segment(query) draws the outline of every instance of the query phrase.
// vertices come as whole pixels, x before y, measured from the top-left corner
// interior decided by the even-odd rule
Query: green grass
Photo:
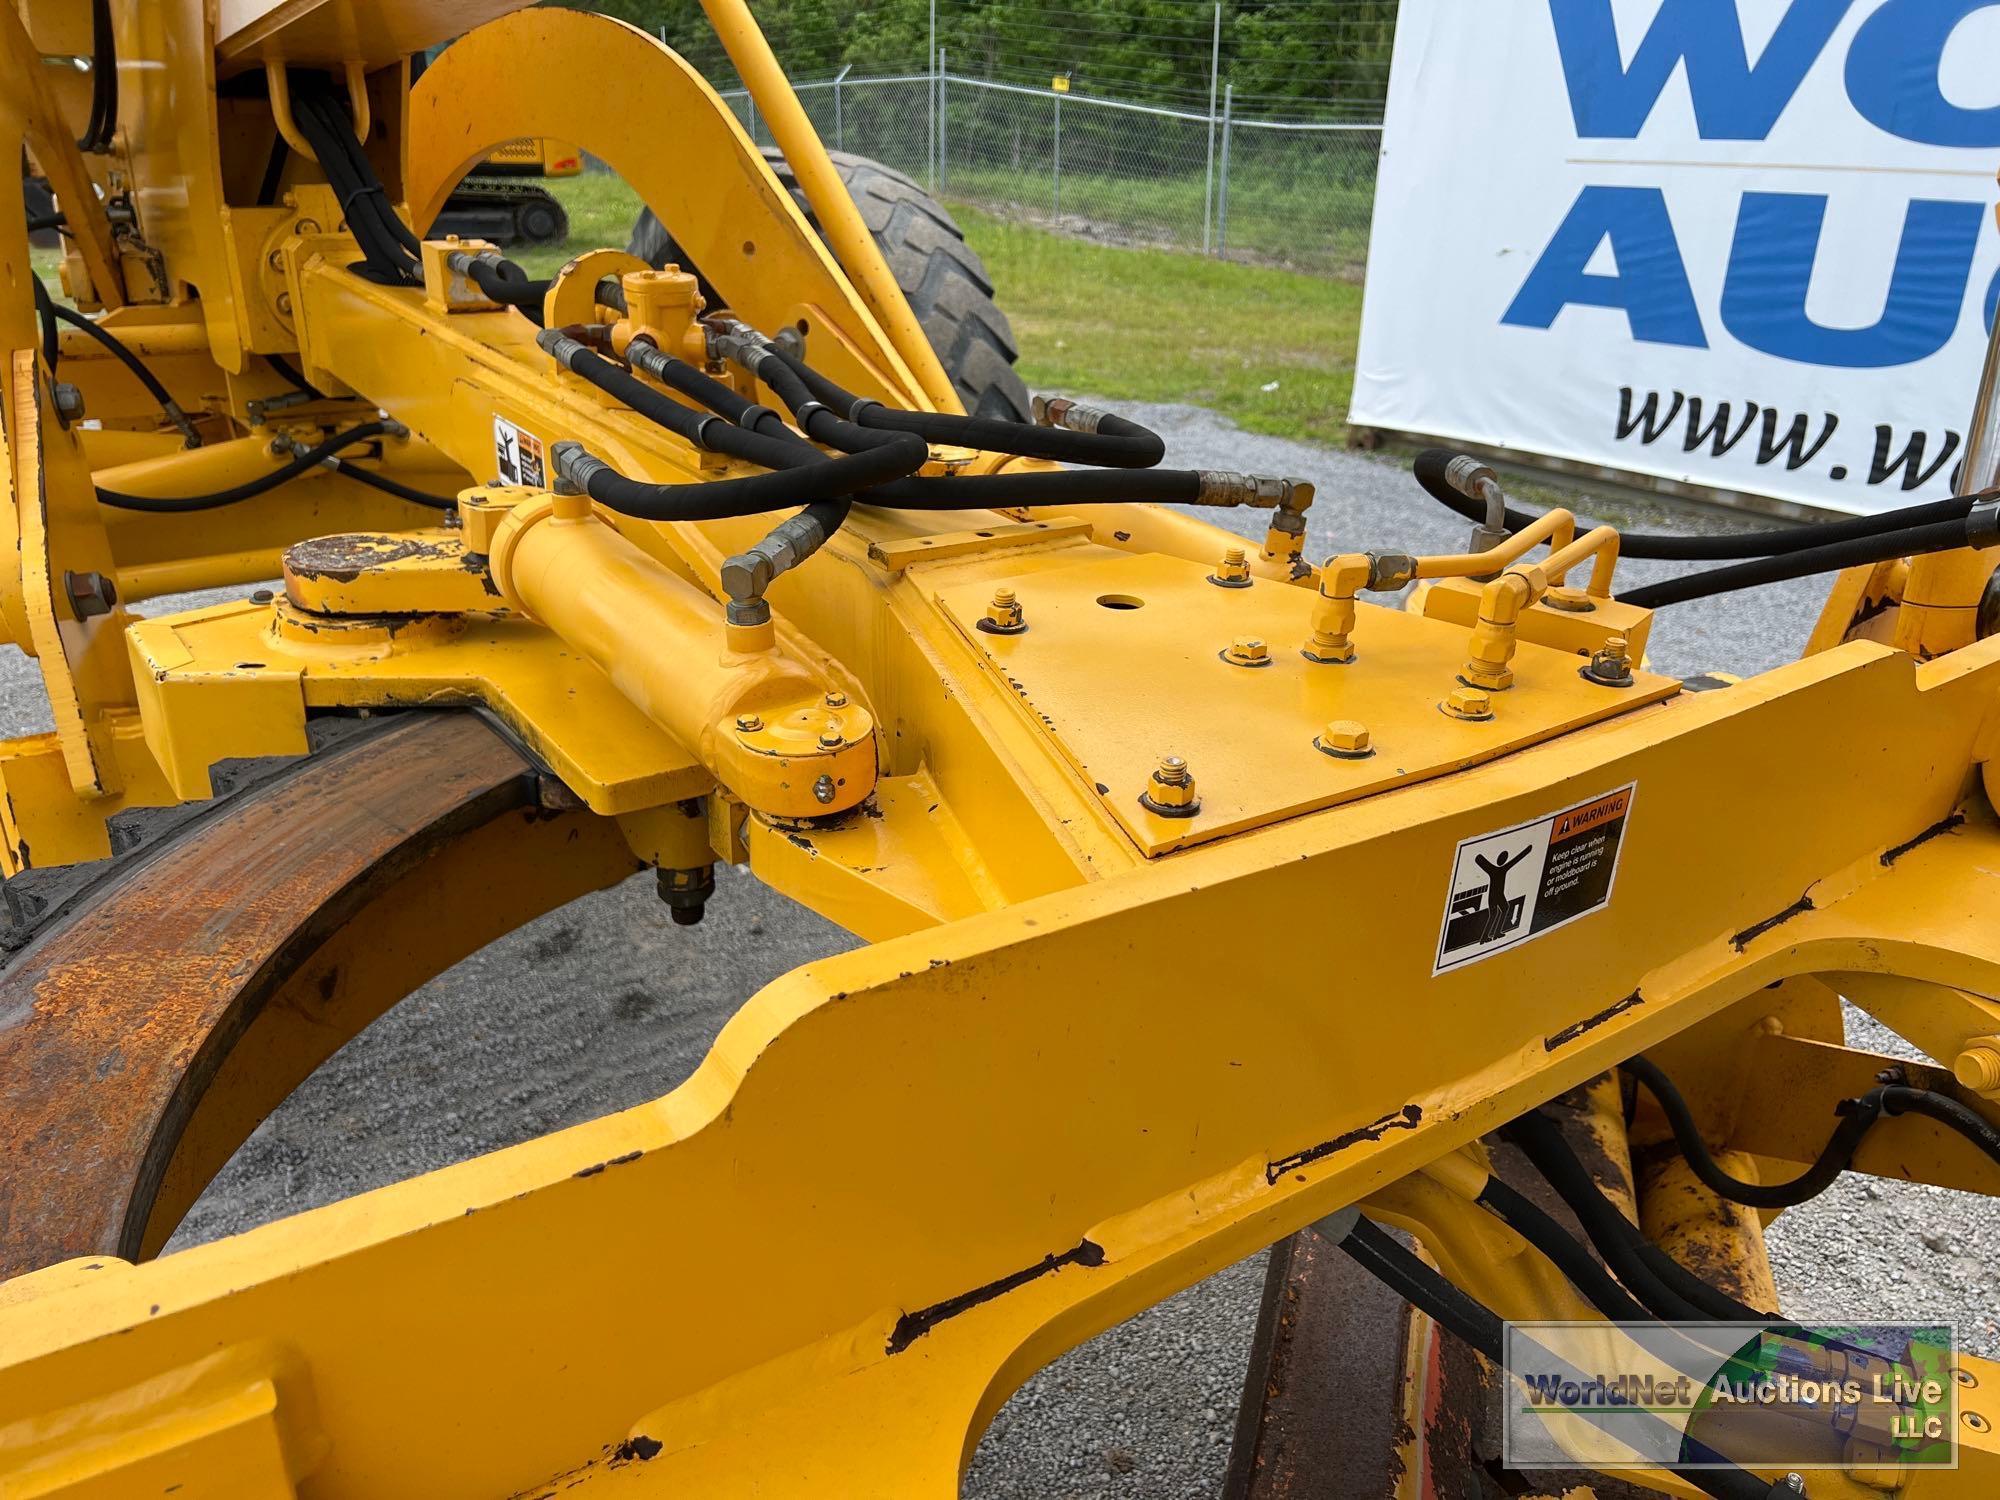
[[[1287,271],[1222,262],[1176,252],[1103,246],[1015,224],[974,208],[953,206],[970,242],[983,258],[1020,343],[1020,369],[1032,388],[1085,393],[1109,399],[1184,402],[1205,406],[1256,432],[1335,443],[1344,441],[1361,305],[1361,286]]]
[[[642,204],[618,176],[603,172],[586,172],[575,177],[541,180],[513,179],[526,185],[540,185],[552,193],[563,205],[570,219],[569,239],[561,246],[523,247],[508,252],[509,257],[537,277],[552,273],[573,255],[589,248],[625,248]]]

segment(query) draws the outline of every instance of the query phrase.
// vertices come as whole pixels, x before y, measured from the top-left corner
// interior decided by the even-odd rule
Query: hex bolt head
[[[66,571],[63,576],[65,590],[76,618],[82,620],[109,614],[117,606],[118,598],[115,582],[104,574],[93,571]]]
[[[838,690],[828,691],[824,698],[824,705],[830,709],[838,709],[846,707],[849,700],[844,692]]]
[[[822,804],[829,804],[834,800],[836,793],[836,785],[831,775],[822,775],[814,782],[813,793],[816,800]]]
[[[747,734],[761,731],[764,727],[764,722],[759,714],[749,713],[738,716],[735,721],[735,727],[738,732]]]
[[[1374,754],[1370,732],[1364,724],[1351,720],[1335,720],[1328,723],[1314,741],[1315,747],[1323,753],[1336,758],[1353,759],[1366,758]]]
[[[818,734],[818,745],[824,749],[840,749],[845,743],[845,736],[841,721],[836,717],[829,719]]]
[[[1221,654],[1222,659],[1233,665],[1254,668],[1267,667],[1273,663],[1266,642],[1258,637],[1237,637]]]
[[[988,634],[1015,635],[1025,632],[1027,628],[1025,616],[1014,589],[1007,587],[998,587],[994,591],[990,602],[983,616],[976,622],[978,629]]]
[[[51,397],[56,413],[65,425],[83,418],[86,411],[82,391],[74,384],[58,381],[51,384]]]
[[[1216,586],[1228,588],[1246,588],[1251,586],[1252,580],[1245,549],[1238,547],[1232,547],[1225,550],[1214,572],[1208,575],[1208,581]]]
[[[1494,717],[1490,694],[1483,689],[1461,686],[1454,689],[1440,705],[1443,712],[1452,717],[1468,721],[1484,721]]]
[[[1586,613],[1594,611],[1596,605],[1585,592],[1574,587],[1563,585],[1549,587],[1541,601],[1545,607],[1572,613]]]
[[[1606,638],[1593,654],[1581,673],[1586,679],[1603,686],[1620,687],[1630,686],[1633,681],[1632,665],[1627,638],[1622,635],[1614,634]]]
[[[1187,818],[1195,815],[1201,807],[1194,780],[1185,759],[1179,755],[1169,754],[1161,757],[1139,798],[1140,804],[1156,815],[1173,818]]]

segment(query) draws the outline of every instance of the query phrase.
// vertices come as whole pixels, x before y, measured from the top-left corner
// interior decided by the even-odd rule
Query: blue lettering
[[[1942,55],[1952,33],[1964,19],[2000,0],[1889,0],[1863,23],[1849,51],[1846,69],[1846,89],[1856,110],[1883,131],[1917,143],[1948,147],[1992,148],[2000,145],[2000,105],[1971,109],[1958,107],[1944,98],[1939,80]]]
[[[1742,200],[1721,305],[1722,323],[1733,336],[1751,348],[1788,360],[1841,368],[1881,368],[1923,360],[1944,347],[1956,328],[1985,211],[1979,203],[1915,199],[1909,204],[1883,313],[1873,325],[1862,328],[1828,328],[1811,320],[1805,307],[1827,204],[1825,195],[1746,193]]]
[[[1706,340],[1662,191],[1652,188],[1592,186],[1584,188],[1501,320],[1504,324],[1547,329],[1570,304],[1618,309],[1626,313],[1634,339],[1705,349]],[[1615,276],[1585,273],[1590,259],[1608,238],[1617,269]]]
[[[1577,133],[1584,138],[1636,139],[1671,77],[1684,63],[1699,134],[1702,139],[1753,140],[1766,138],[1849,8],[1852,0],[1794,0],[1754,67],[1749,62],[1736,0],[1664,0],[1628,68],[1624,67],[1610,0],[1549,0]]]

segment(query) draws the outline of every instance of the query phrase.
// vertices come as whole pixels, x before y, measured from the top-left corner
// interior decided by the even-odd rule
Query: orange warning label
[[[1552,844],[1589,831],[1607,822],[1623,817],[1631,800],[1632,788],[1628,787],[1561,814],[1555,819],[1550,838]]]

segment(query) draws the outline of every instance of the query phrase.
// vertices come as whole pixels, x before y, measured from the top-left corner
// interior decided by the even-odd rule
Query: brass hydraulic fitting
[[[1193,503],[1217,508],[1246,507],[1302,512],[1311,502],[1314,493],[1312,483],[1302,479],[1257,475],[1233,471],[1198,471],[1199,487]]]
[[[986,611],[976,623],[977,628],[984,633],[1000,635],[1019,635],[1028,629],[1023,608],[1019,602],[1015,590],[1009,587],[998,587],[994,591]]]
[[[1438,706],[1447,716],[1462,720],[1476,722],[1493,719],[1494,713],[1489,694],[1480,688],[1461,686],[1454,689]]]
[[[1185,759],[1177,755],[1170,754],[1162,757],[1138,799],[1141,805],[1158,816],[1170,818],[1191,818],[1199,812],[1200,804],[1194,780]]]
[[[1313,741],[1315,748],[1329,756],[1342,759],[1364,759],[1374,755],[1370,732],[1361,722],[1350,720],[1336,720],[1328,723]]]
[[[1585,679],[1603,686],[1623,688],[1631,686],[1634,679],[1627,639],[1622,635],[1615,634],[1607,637],[1591,656],[1587,665],[1580,670]]]
[[[1232,665],[1249,668],[1260,668],[1269,667],[1273,661],[1265,641],[1260,638],[1246,636],[1237,638],[1219,653],[1221,659]]]
[[[1031,398],[1031,419],[1037,425],[1082,433],[1095,433],[1100,431],[1102,420],[1111,413],[1067,398],[1036,395]]]
[[[1250,573],[1245,549],[1237,546],[1226,549],[1214,570],[1206,580],[1219,587],[1239,589],[1250,587],[1253,581]]]

